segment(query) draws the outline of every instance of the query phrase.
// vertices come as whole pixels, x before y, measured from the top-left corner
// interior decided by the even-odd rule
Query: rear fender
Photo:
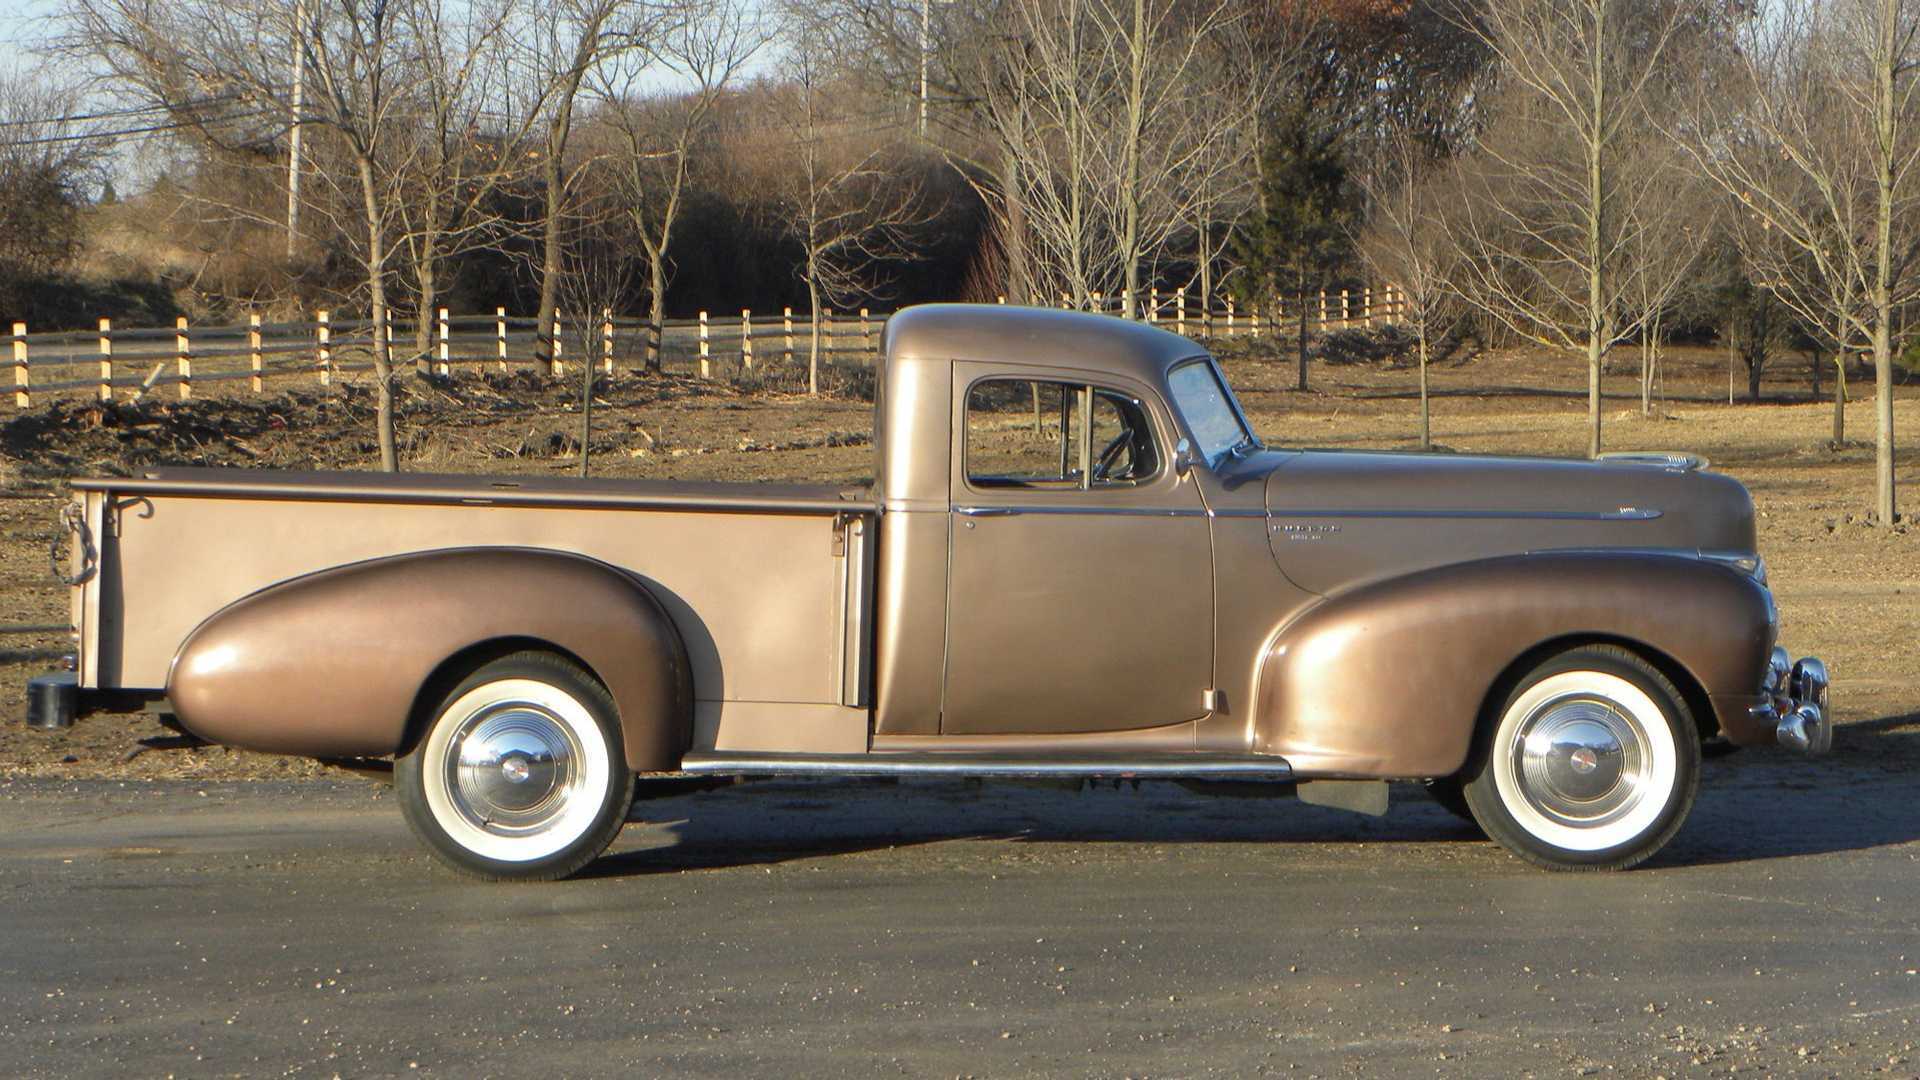
[[[351,564],[287,580],[236,601],[204,621],[178,650],[169,673],[168,696],[184,728],[209,741],[265,752],[324,757],[378,756],[405,752],[415,701],[451,658],[492,642],[512,640],[542,643],[578,659],[604,683],[618,707],[627,763],[638,772],[676,769],[691,735],[691,688],[685,647],[669,616],[640,580],[612,566],[580,555],[541,549],[490,547],[421,552]]]
[[[1279,630],[1261,658],[1254,722],[1255,749],[1283,756],[1302,774],[1394,778],[1450,776],[1464,765],[1483,706],[1515,662],[1554,642],[1611,641],[1668,658],[1709,695],[1752,694],[1761,684],[1776,628],[1765,588],[1735,571],[1679,552],[1548,552],[1453,564],[1365,586],[1327,599]]]

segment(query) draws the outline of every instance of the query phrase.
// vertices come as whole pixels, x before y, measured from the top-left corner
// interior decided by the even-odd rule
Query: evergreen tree
[[[1331,284],[1353,256],[1351,236],[1359,217],[1360,196],[1350,174],[1338,134],[1321,127],[1306,110],[1290,107],[1271,116],[1259,166],[1259,206],[1236,240],[1236,254],[1246,273],[1242,288],[1254,294],[1246,298],[1257,303],[1276,296],[1289,297],[1288,307],[1300,320],[1297,340],[1298,390],[1307,389],[1308,298]]]

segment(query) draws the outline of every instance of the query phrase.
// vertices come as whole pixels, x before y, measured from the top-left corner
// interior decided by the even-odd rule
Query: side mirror
[[[1178,440],[1174,449],[1173,462],[1176,475],[1183,477],[1190,472],[1195,462],[1191,443],[1187,438],[1183,437]]]

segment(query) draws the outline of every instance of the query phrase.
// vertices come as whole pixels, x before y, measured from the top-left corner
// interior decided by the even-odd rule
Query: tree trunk
[[[1761,385],[1764,368],[1764,357],[1746,357],[1748,380],[1748,401],[1757,404],[1761,399]]]
[[[1296,277],[1296,310],[1299,315],[1299,324],[1297,336],[1297,381],[1296,390],[1305,392],[1308,388],[1308,327],[1309,315],[1307,307],[1307,291],[1305,285],[1305,274]]]
[[[1010,149],[1003,153],[1001,185],[1005,211],[1002,245],[1006,261],[1004,286],[1010,304],[1025,305],[1033,302],[1028,254],[1026,244],[1026,222],[1020,165],[1017,155]]]
[[[649,371],[656,374],[663,372],[664,316],[664,296],[666,285],[663,253],[651,246],[648,251],[650,303],[646,345],[646,366]]]
[[[368,241],[367,271],[372,317],[372,352],[377,394],[376,432],[382,471],[399,472],[394,426],[393,379],[387,339],[388,310],[384,276],[386,253],[384,245],[383,224],[379,208],[371,160],[362,154],[358,162],[363,198],[363,209]]]
[[[556,315],[563,249],[561,231],[563,179],[557,154],[553,151],[550,139],[548,151],[542,164],[545,189],[539,301],[535,329],[535,355],[542,371],[550,371],[557,336]]]
[[[810,273],[807,282],[811,315],[809,363],[808,368],[808,392],[810,396],[817,396],[819,388],[819,361],[822,341],[821,330],[821,314],[820,291],[817,278]]]
[[[1596,128],[1587,135],[1587,225],[1586,248],[1588,279],[1587,341],[1586,346],[1589,371],[1589,423],[1588,458],[1597,458],[1601,451],[1601,397],[1602,365],[1605,359],[1608,342],[1603,339],[1603,329],[1607,324],[1603,251],[1605,234],[1606,178],[1603,169],[1603,137],[1599,129],[1607,115],[1606,83],[1603,51],[1607,41],[1606,6],[1596,8],[1594,53],[1590,69],[1591,119]]]
[[[1845,422],[1845,410],[1847,391],[1844,348],[1835,353],[1836,375],[1835,392],[1833,398],[1833,423],[1832,427],[1833,445],[1836,449],[1843,447],[1846,441]]]
[[[1422,317],[1416,323],[1417,345],[1419,368],[1419,439],[1421,451],[1431,450],[1429,385],[1428,378],[1429,345],[1426,319]]]
[[[435,334],[437,327],[437,283],[434,257],[429,246],[424,245],[426,254],[416,261],[415,271],[419,294],[419,302],[415,332],[415,373],[424,378],[430,371],[429,357],[433,351]]]
[[[1602,366],[1605,354],[1600,337],[1596,334],[1590,334],[1587,347],[1589,378],[1589,430],[1587,454],[1588,458],[1598,458],[1601,452],[1601,431],[1602,423],[1601,402]]]
[[[1881,527],[1891,527],[1897,520],[1896,509],[1892,371],[1893,275],[1892,265],[1896,135],[1895,100],[1900,28],[1901,0],[1881,0],[1876,79],[1877,160],[1876,265],[1872,296],[1874,321],[1872,341],[1875,373],[1876,461],[1876,494],[1874,518]]]
[[[582,377],[580,452],[580,477],[585,478],[589,476],[590,462],[590,444],[592,428],[592,405],[595,368],[590,353],[583,340],[580,362]]]

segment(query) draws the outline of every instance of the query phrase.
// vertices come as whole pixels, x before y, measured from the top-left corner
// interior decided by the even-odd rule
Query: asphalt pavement
[[[11,1076],[1355,1076],[1920,1075],[1920,787],[1904,767],[1750,752],[1711,762],[1692,821],[1654,864],[1625,874],[1553,874],[1526,868],[1408,787],[1386,819],[1367,819],[1284,800],[1193,793],[1169,783],[1080,791],[996,784],[767,782],[642,803],[612,853],[581,880],[539,887],[474,884],[438,867],[408,835],[390,792],[368,781],[223,783],[0,782],[0,1074]]]

